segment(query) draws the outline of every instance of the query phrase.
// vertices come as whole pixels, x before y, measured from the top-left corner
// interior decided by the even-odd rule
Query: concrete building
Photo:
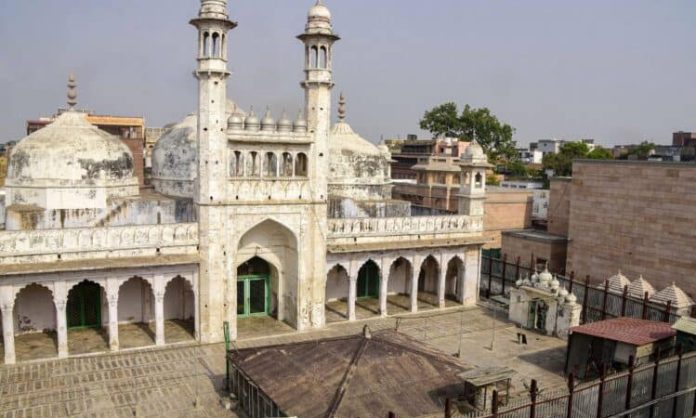
[[[101,352],[134,346],[126,338],[133,333],[152,328],[151,345],[166,345],[170,325],[184,327],[195,340],[205,343],[223,342],[225,325],[234,341],[240,323],[254,316],[286,323],[300,331],[325,327],[328,315],[355,322],[363,304],[373,302],[379,315],[443,308],[446,304],[475,305],[478,295],[486,190],[486,155],[477,143],[469,146],[458,161],[461,176],[457,215],[412,217],[407,203],[391,200],[390,152],[361,138],[346,121],[345,102],[341,100],[338,123],[331,124],[334,46],[340,38],[334,33],[329,9],[320,2],[310,9],[304,32],[298,36],[303,45],[304,81],[305,101],[297,120],[274,119],[269,109],[261,119],[250,109],[247,114],[227,98],[228,32],[237,26],[229,17],[226,0],[201,0],[198,16],[190,22],[196,29],[198,110],[167,130],[152,149],[152,191],[140,190],[133,154],[121,139],[91,124],[87,114],[76,110],[76,93],[71,86],[68,109],[47,126],[25,137],[11,152],[8,172],[6,230],[0,232],[0,306],[5,363],[11,364],[32,352],[38,338],[53,339],[45,356],[65,357],[85,350],[70,343],[74,336],[85,337],[84,329],[95,329]],[[107,342],[100,337],[104,328]]]
[[[672,145],[679,147],[696,146],[696,132],[686,132],[681,131],[673,133],[673,140]]]

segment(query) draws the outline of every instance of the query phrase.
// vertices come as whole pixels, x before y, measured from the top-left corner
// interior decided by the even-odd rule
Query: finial
[[[77,93],[76,89],[77,85],[74,73],[70,73],[67,86],[68,88],[67,98],[68,98],[67,104],[72,111],[77,104]]]
[[[339,99],[339,104],[338,113],[339,121],[342,122],[345,120],[346,114],[346,103],[345,98],[343,93],[341,92]]]

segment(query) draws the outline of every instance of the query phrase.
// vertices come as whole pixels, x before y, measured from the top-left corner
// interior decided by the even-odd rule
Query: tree
[[[629,151],[628,155],[629,157],[633,156],[639,160],[647,160],[650,155],[652,155],[655,149],[655,144],[647,141],[643,141],[638,145],[634,147]]]
[[[589,148],[584,142],[579,141],[563,143],[558,154],[548,154],[544,156],[542,164],[545,170],[553,170],[556,176],[568,176],[572,175],[572,163],[574,159],[579,159],[586,158],[589,153]]]
[[[609,160],[614,159],[612,152],[602,147],[596,147],[595,149],[591,151],[587,154],[586,158],[590,159],[601,160]]]
[[[453,101],[438,106],[426,112],[420,122],[421,129],[427,130],[435,136],[446,136],[469,141],[475,140],[479,143],[487,154],[490,161],[494,163],[501,161],[507,161],[516,159],[515,143],[513,139],[514,129],[508,124],[500,122],[496,116],[492,114],[488,108],[475,109],[467,104],[460,115],[458,107]]]

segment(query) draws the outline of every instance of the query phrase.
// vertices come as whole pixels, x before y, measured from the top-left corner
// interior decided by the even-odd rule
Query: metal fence
[[[628,371],[610,376],[603,375],[600,379],[588,384],[576,385],[572,373],[568,378],[568,389],[564,391],[540,392],[535,380],[531,382],[528,399],[522,399],[504,406],[499,406],[495,391],[492,411],[477,411],[461,414],[449,401],[445,413],[445,418],[612,418],[616,417],[645,418],[687,418],[696,416],[696,352],[685,355],[678,355],[655,363],[637,367],[630,367]]]
[[[608,282],[598,286],[591,285],[589,275],[582,280],[578,280],[572,272],[568,275],[556,274],[559,283],[577,297],[578,303],[583,305],[581,323],[589,323],[602,320],[620,317],[629,317],[674,323],[680,317],[672,308],[671,303],[664,305],[650,302],[647,292],[642,299],[629,296],[627,285],[620,294],[609,289]],[[505,256],[498,258],[483,256],[481,270],[481,292],[482,296],[489,299],[496,296],[509,296],[509,289],[514,287],[517,280],[533,275],[532,268],[521,265],[519,258],[514,262],[508,262]]]

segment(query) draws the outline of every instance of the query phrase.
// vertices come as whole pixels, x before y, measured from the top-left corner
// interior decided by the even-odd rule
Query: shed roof
[[[380,416],[390,411],[400,416],[418,417],[440,412],[443,408],[442,398],[460,394],[463,390],[463,381],[457,376],[469,368],[452,357],[431,349],[405,335],[390,330],[376,333],[371,336],[362,335],[241,350],[229,353],[230,359],[252,379],[257,386],[278,405],[283,412],[292,416],[309,417],[354,417]]]
[[[696,319],[692,318],[682,317],[673,324],[672,328],[677,331],[689,334],[696,335]]]
[[[573,334],[577,333],[624,343],[637,346],[648,344],[674,336],[676,333],[669,323],[622,317],[574,327],[569,330]]]

